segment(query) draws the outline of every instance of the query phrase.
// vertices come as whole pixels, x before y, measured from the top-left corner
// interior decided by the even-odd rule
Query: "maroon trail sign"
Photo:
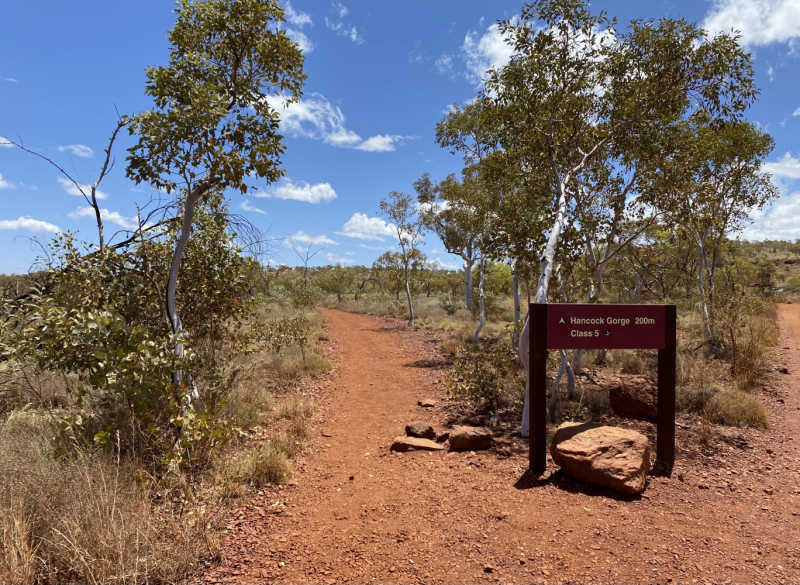
[[[539,304],[529,304],[530,353],[529,357],[530,393],[529,423],[530,429],[530,469],[538,474],[546,470],[546,381],[547,349],[658,349],[658,390],[656,455],[658,459],[672,466],[674,462],[675,424],[676,315],[676,306],[670,305]]]

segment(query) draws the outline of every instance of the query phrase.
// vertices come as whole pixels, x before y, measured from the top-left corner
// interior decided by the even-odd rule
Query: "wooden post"
[[[529,333],[530,337],[529,374],[529,425],[530,431],[529,464],[531,470],[535,473],[543,473],[546,469],[546,432],[547,410],[546,392],[547,382],[546,374],[547,358],[547,304],[538,304],[530,303],[529,308],[529,318],[530,322]]]
[[[657,459],[673,467],[675,458],[675,419],[676,397],[676,353],[677,349],[676,330],[676,305],[665,305],[665,334],[666,348],[658,350],[658,395],[657,418]]]

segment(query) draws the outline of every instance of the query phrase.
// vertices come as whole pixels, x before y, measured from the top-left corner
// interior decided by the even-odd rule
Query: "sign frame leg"
[[[530,445],[529,450],[529,467],[532,472],[540,474],[546,470],[547,408],[546,392],[547,380],[546,374],[547,360],[547,304],[540,304],[530,303],[529,309],[529,410]]]
[[[658,350],[658,394],[657,417],[656,459],[668,464],[670,468],[674,466],[675,454],[676,382],[676,354],[677,350],[676,327],[676,305],[665,305],[665,325],[666,347]]]

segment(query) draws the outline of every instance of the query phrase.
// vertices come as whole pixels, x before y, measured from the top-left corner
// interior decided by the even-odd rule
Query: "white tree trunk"
[[[485,264],[485,258],[482,256],[479,263],[479,322],[473,336],[473,342],[478,344],[479,338],[479,334],[485,323],[484,290]]]
[[[405,287],[407,298],[409,313],[409,320],[407,324],[409,328],[413,326],[414,315],[413,311],[412,300],[410,291],[409,278],[409,271],[408,266],[406,263],[405,272]]]
[[[465,280],[465,302],[467,309],[471,309],[473,306],[472,294],[473,290],[473,279],[472,270],[474,263],[474,259],[464,260]]]
[[[514,322],[515,326],[520,322],[521,316],[521,302],[519,290],[519,281],[518,277],[515,272],[512,276],[512,290],[514,306]]]
[[[193,192],[189,192],[187,195],[181,227],[181,231],[171,261],[166,296],[167,311],[173,333],[177,334],[182,331],[182,324],[176,308],[176,291],[178,275],[183,253],[190,237],[193,223],[194,208],[199,196]],[[173,374],[173,380],[176,396],[183,392],[183,370],[177,367]],[[199,398],[196,386],[189,384],[186,407]],[[174,353],[179,360],[184,357],[184,344],[177,342],[174,349]]]
[[[562,230],[566,222],[567,206],[566,186],[561,180],[558,185],[559,189],[558,209],[541,264],[541,270],[534,302],[539,303],[546,303],[549,283],[552,272],[555,254]],[[526,389],[524,399],[523,415],[519,434],[525,438],[530,434],[528,414],[529,410],[530,390],[529,369],[529,345],[528,341],[530,321],[528,319],[521,333],[519,348],[519,355],[526,373]]]
[[[707,293],[705,285],[705,273],[706,253],[703,239],[698,242],[698,262],[697,285],[700,298],[700,310],[706,341],[710,344],[714,344],[714,336],[713,329],[711,325],[707,299]]]

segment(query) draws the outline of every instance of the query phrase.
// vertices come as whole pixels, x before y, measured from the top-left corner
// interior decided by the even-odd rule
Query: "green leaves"
[[[299,99],[304,78],[302,53],[278,26],[283,20],[283,10],[277,2],[261,0],[180,0],[177,4],[177,22],[168,35],[172,46],[168,66],[148,67],[145,93],[153,98],[155,108],[132,117],[129,132],[139,137],[138,143],[129,150],[127,176],[137,182],[145,182],[169,192],[181,189],[202,194],[211,189],[234,188],[245,194],[250,187],[245,182],[251,178],[273,182],[281,177],[280,156],[283,152],[277,116],[265,99],[270,94],[283,96],[287,102]]]

